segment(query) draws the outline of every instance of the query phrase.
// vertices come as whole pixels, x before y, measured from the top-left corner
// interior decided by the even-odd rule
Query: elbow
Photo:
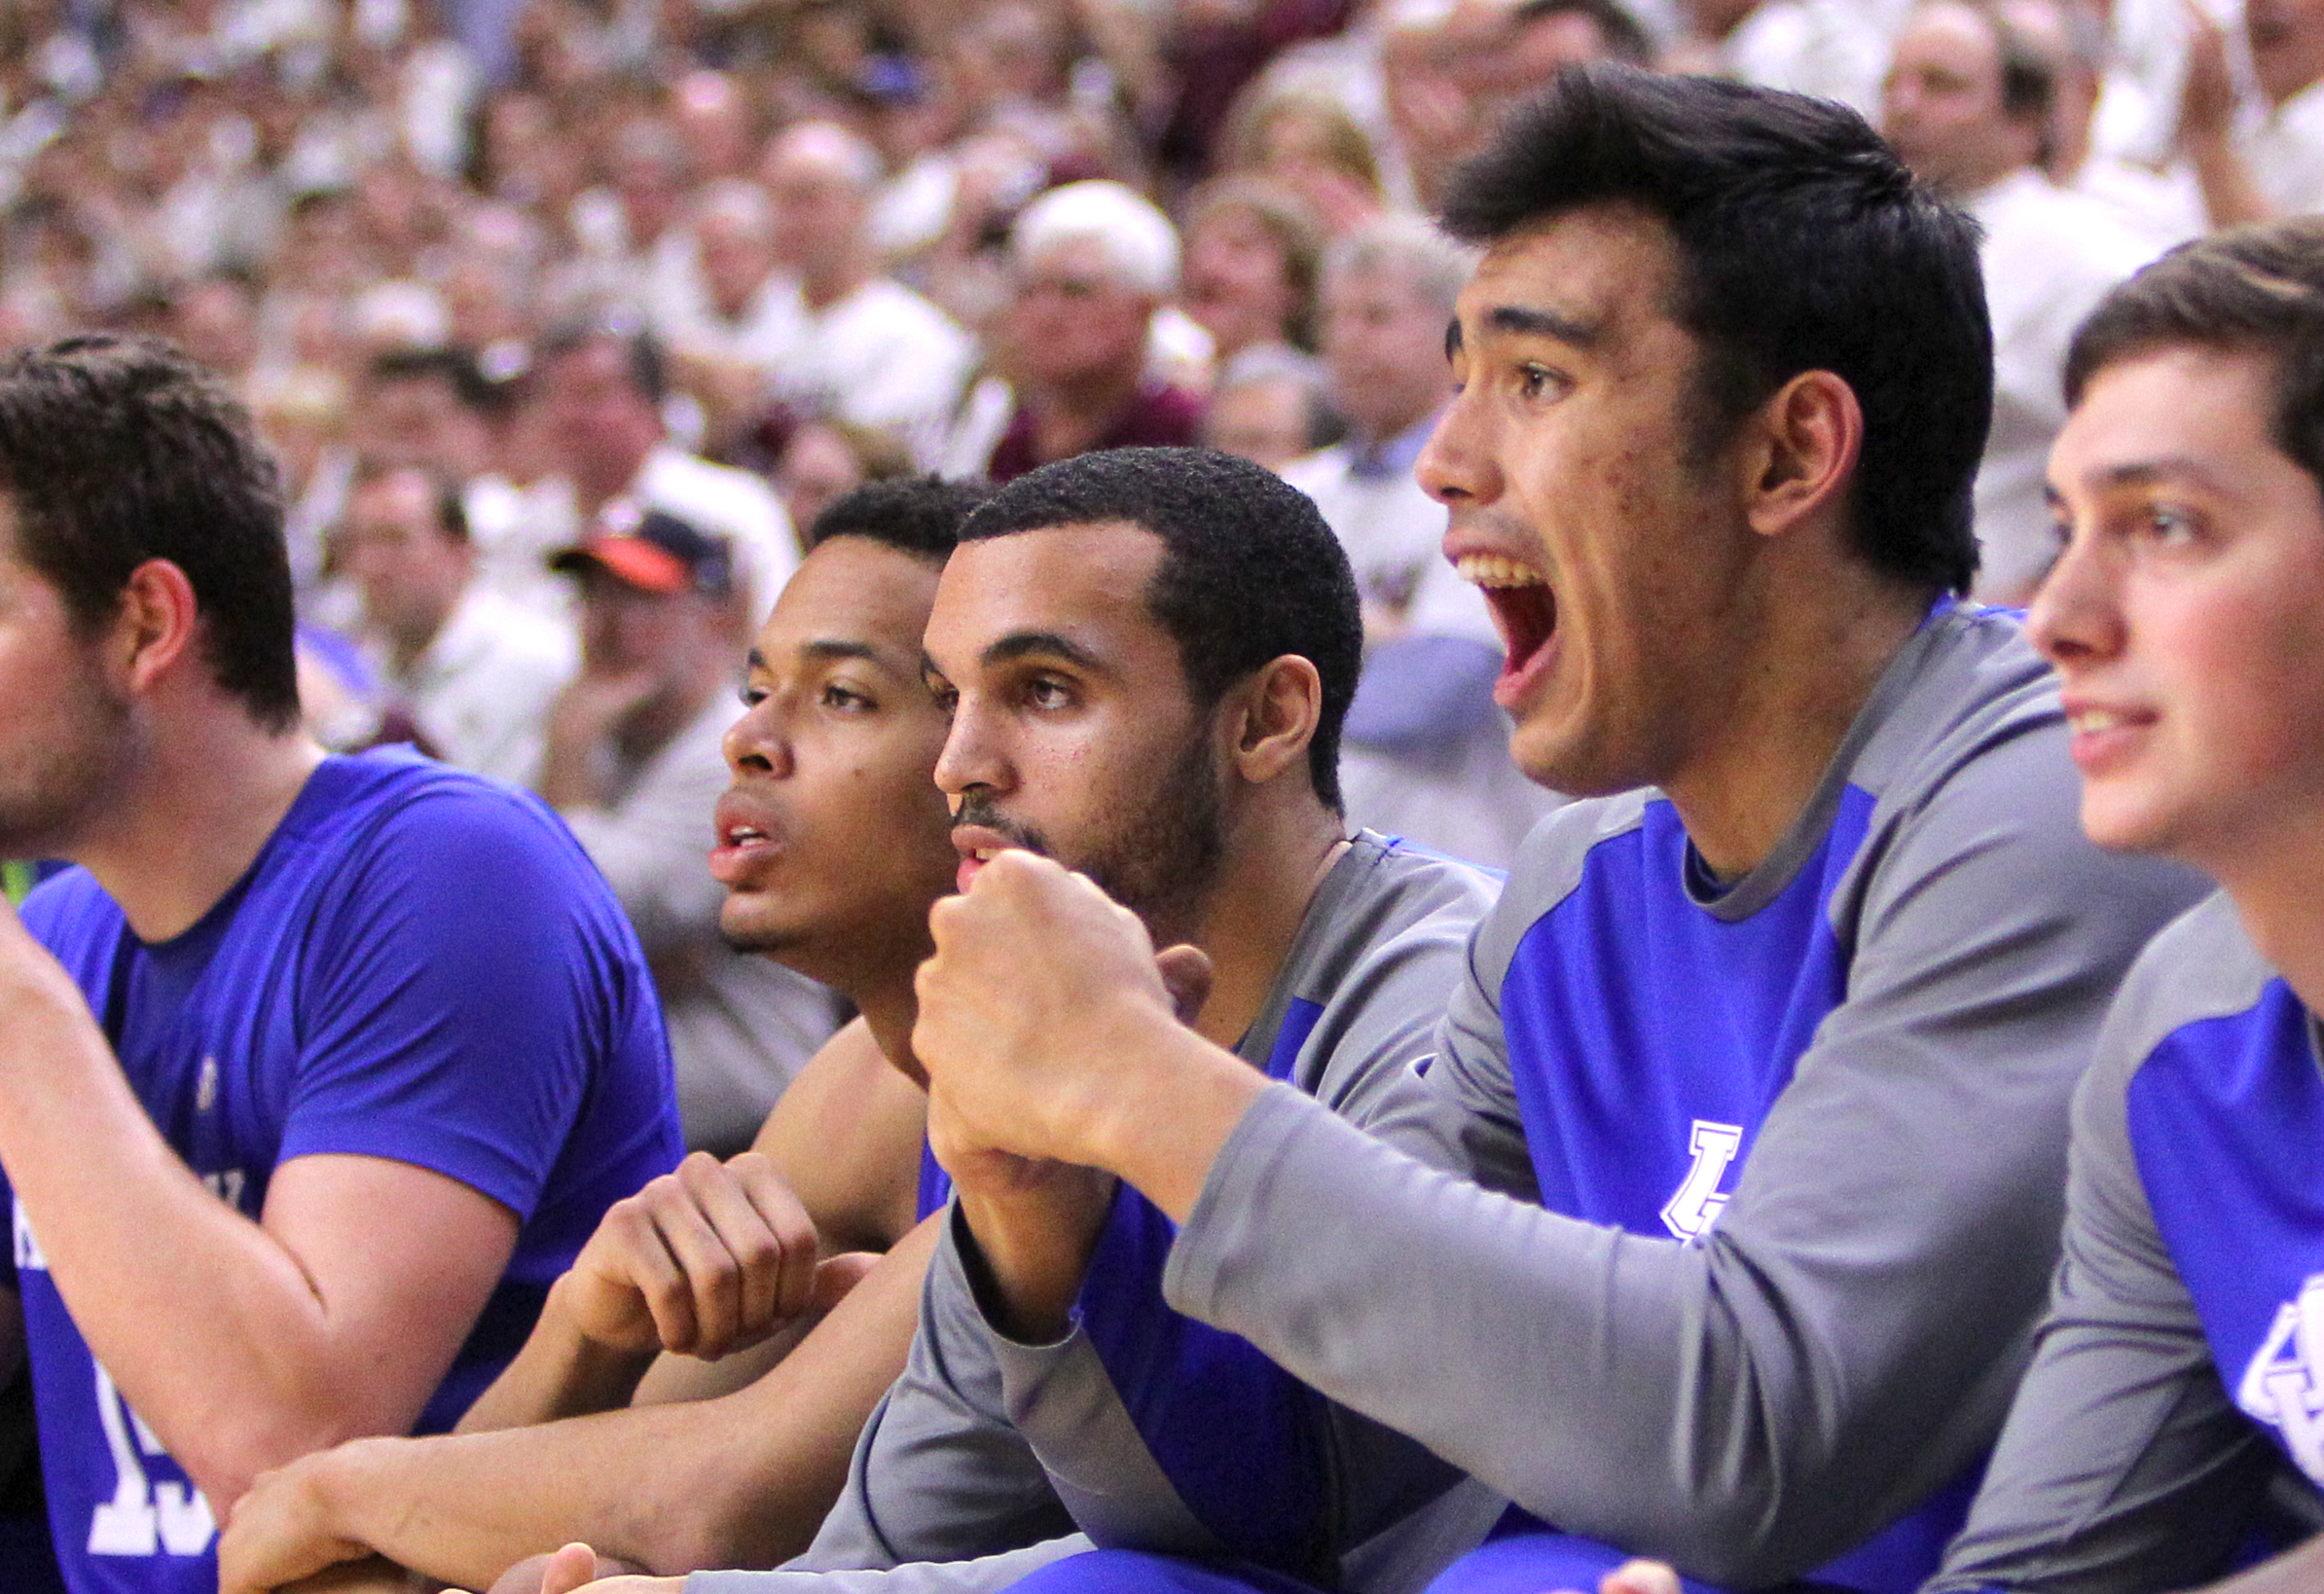
[[[170,1446],[170,1454],[200,1491],[219,1524],[229,1520],[236,1504],[262,1474],[280,1468],[304,1456],[330,1448],[373,1430],[328,1414],[292,1415],[240,1412],[214,1416],[197,1436]]]

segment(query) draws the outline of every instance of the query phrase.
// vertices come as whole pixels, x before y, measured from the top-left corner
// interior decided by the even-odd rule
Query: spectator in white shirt
[[[788,515],[766,481],[687,453],[668,441],[662,407],[667,395],[666,368],[659,342],[637,326],[614,320],[569,322],[550,335],[540,346],[534,377],[546,439],[570,489],[573,508],[564,541],[574,540],[571,527],[593,524],[616,499],[666,512],[732,544],[751,616],[764,612],[799,560]]]
[[[2025,602],[2046,569],[2055,545],[2042,483],[2048,452],[2065,417],[2059,371],[2070,333],[2108,289],[2142,263],[2148,252],[2093,203],[2052,183],[2040,168],[2050,145],[2054,86],[2051,59],[2027,43],[1989,0],[1925,0],[1906,20],[1885,88],[1883,131],[1913,171],[1961,201],[1985,229],[1981,255],[1995,347],[1993,424],[1974,490],[1980,563],[1975,593],[1981,600]]]
[[[2196,172],[2212,225],[2225,227],[2324,210],[2324,0],[2245,0],[2244,20],[2254,82],[2265,104],[2255,123],[2242,114],[2229,65],[2227,42],[2218,27],[2200,15],[2190,15],[2190,55],[2179,127],[2180,143]]]
[[[772,396],[799,411],[833,414],[856,423],[893,430],[925,460],[931,459],[975,356],[968,335],[929,302],[878,272],[867,221],[882,174],[878,154],[869,144],[834,123],[809,121],[787,129],[771,144],[760,169],[772,206],[772,245],[781,272],[765,292],[737,346],[741,356],[764,375]]]
[[[419,466],[370,463],[358,468],[335,548],[359,599],[361,641],[386,688],[389,705],[407,716],[426,749],[450,763],[515,783],[528,784],[538,774],[547,709],[579,662],[570,631],[478,586],[476,561],[456,485],[451,478]]]

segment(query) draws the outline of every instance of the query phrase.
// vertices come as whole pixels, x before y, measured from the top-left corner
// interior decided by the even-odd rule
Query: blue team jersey
[[[1837,788],[1826,828],[1784,883],[1762,900],[1733,903],[1702,867],[1675,809],[1664,797],[1647,802],[1635,824],[1591,850],[1572,892],[1524,933],[1500,989],[1511,1078],[1543,1205],[1553,1211],[1636,1234],[1699,1244],[1717,1220],[1763,1122],[1826,1020],[1848,996],[1849,955],[1836,932],[1832,899],[1855,867],[1877,798],[1851,782]],[[1816,1576],[1838,1586],[1909,1589],[1933,1569],[1944,1541],[1961,1524],[1975,1483],[1965,1478]],[[1608,1000],[1607,993],[1667,993],[1667,1000]],[[1640,1134],[1643,1125],[1671,1125],[1677,1133]]]
[[[2318,1177],[2316,1148],[2324,1140],[2324,1060],[2319,1057],[2315,1020],[2281,977],[2274,977],[2246,1009],[2187,1024],[2161,1038],[2129,1080],[2124,1104],[2130,1144],[2158,1230],[2195,1308],[2228,1396],[2312,1483],[2324,1488],[2324,1178]]]
[[[171,1146],[216,1195],[257,1219],[273,1171],[288,1159],[329,1152],[406,1161],[462,1181],[512,1210],[521,1223],[510,1265],[418,1425],[419,1432],[447,1429],[523,1343],[546,1293],[611,1204],[675,1164],[682,1153],[659,1008],[640,950],[618,903],[561,823],[534,798],[399,750],[324,761],[240,882],[194,926],[166,944],[142,944],[93,879],[76,869],[41,887],[25,903],[24,922],[79,983],[137,1096]],[[33,1220],[12,1195],[14,1254],[32,1363],[52,1533],[74,1594],[215,1590],[214,1521],[210,1507],[94,1360],[50,1278]]]

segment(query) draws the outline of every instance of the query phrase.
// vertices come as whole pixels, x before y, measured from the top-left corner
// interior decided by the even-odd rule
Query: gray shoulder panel
[[[1604,798],[1576,801],[1548,814],[1527,834],[1497,905],[1479,925],[1471,955],[1471,974],[1484,991],[1497,994],[1523,936],[1534,924],[1563,901],[1579,885],[1589,853],[1601,844],[1637,827],[1655,791],[1640,789]]]

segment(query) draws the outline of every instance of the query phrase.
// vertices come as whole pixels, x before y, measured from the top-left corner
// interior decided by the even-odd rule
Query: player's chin
[[[738,892],[730,895],[719,916],[720,936],[733,951],[748,954],[773,954],[790,945],[796,937],[789,933],[789,925],[765,903],[746,893]]]

